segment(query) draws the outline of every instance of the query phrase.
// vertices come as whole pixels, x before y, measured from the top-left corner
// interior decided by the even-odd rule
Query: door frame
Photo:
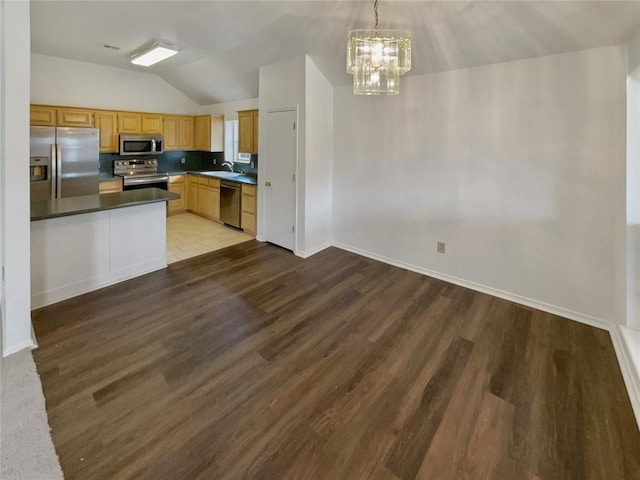
[[[295,159],[294,172],[295,176],[294,187],[295,194],[294,217],[294,246],[293,253],[298,252],[299,224],[298,226],[299,208],[299,157],[299,105],[265,109],[266,115],[260,115],[259,132],[265,132],[259,135],[259,152],[265,152],[259,157],[258,164],[259,170],[263,171],[257,177],[262,178],[262,182],[266,181],[266,174],[270,153],[267,148],[267,142],[261,140],[266,134],[266,126],[269,113],[290,112],[295,112],[295,120],[296,124],[295,133]],[[266,190],[264,184],[258,186],[259,212],[258,225],[256,239],[262,242],[266,242],[265,234],[266,230],[265,222],[267,209]]]

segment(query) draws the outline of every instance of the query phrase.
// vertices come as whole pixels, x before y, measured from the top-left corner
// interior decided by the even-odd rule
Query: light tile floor
[[[183,213],[167,217],[167,263],[171,263],[249,240],[256,237],[235,229],[190,213]]]

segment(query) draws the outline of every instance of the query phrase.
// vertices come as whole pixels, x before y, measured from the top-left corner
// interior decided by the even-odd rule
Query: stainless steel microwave
[[[163,153],[163,139],[162,135],[119,135],[119,155],[135,155],[156,154]]]

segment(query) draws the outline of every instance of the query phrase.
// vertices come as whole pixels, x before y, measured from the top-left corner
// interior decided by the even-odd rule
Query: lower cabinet
[[[257,227],[256,216],[257,211],[256,207],[257,203],[256,186],[253,185],[243,184],[242,189],[242,197],[241,228],[246,232],[255,235],[257,230],[256,225]]]
[[[219,207],[220,199],[220,180],[193,175],[188,175],[188,187],[189,191],[188,198],[188,209],[193,213],[214,220],[219,221],[220,217]]]
[[[188,174],[190,175],[186,175],[187,179],[187,196],[188,210],[193,213],[197,213],[197,185],[198,187],[197,180],[197,176]]]
[[[99,194],[108,193],[120,192],[123,190],[122,179],[119,177],[111,179],[106,179],[100,180],[99,185]]]
[[[167,214],[172,214],[182,212],[187,209],[187,191],[185,179],[185,175],[169,176],[169,185],[168,187],[169,191],[180,195],[180,198],[175,200],[170,200],[167,205]]]

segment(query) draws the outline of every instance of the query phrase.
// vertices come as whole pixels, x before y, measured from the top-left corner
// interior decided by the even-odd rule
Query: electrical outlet
[[[446,243],[438,241],[440,242],[437,242],[437,252],[440,253],[444,254],[445,252],[445,244]]]
[[[217,165],[217,161],[214,157],[213,161],[213,165]]]
[[[185,158],[183,156],[181,159],[181,164],[185,164],[186,162]]]

